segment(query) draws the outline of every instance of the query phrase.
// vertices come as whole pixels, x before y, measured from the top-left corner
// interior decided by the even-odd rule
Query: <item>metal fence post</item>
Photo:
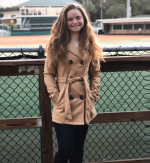
[[[41,59],[39,58],[44,58],[44,53],[42,45],[39,45],[38,58]]]

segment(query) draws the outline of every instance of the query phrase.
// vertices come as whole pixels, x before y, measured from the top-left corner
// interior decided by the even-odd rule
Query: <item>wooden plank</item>
[[[150,163],[150,158],[143,158],[141,159],[132,159],[120,160],[110,161],[96,162],[83,162],[86,163]]]
[[[49,95],[48,95],[46,87],[44,81],[44,74],[43,76],[44,66],[42,65],[39,66],[40,76],[40,93],[42,116],[42,136],[43,152],[43,162],[46,163],[53,163],[53,151],[52,134],[52,127],[51,110],[51,100],[49,99]]]
[[[109,72],[126,71],[139,71],[150,70],[150,62],[149,62],[143,61],[145,62],[113,62],[101,63],[101,72]],[[29,72],[31,73],[25,72],[23,72],[19,73],[18,70],[18,66],[1,66],[0,69],[0,76],[8,76],[25,75],[34,75],[34,71]]]
[[[143,121],[150,121],[150,111],[140,111],[134,112],[134,111],[132,112],[116,112],[98,113],[96,117],[90,122],[90,124],[101,123],[105,123],[120,122],[128,122]],[[53,123],[52,122],[52,127],[54,127]]]
[[[149,61],[145,61],[129,62],[121,62],[123,61],[118,62],[112,61],[113,62],[109,61],[105,63],[102,62],[101,65],[101,72],[109,72],[126,71],[141,71],[150,70],[150,63]],[[19,73],[18,70],[18,66],[11,66],[8,64],[7,68],[5,64],[5,66],[0,66],[0,76],[6,76],[23,75],[33,75],[34,73],[33,71],[29,73],[27,72],[23,72]],[[32,63],[28,63],[28,65],[30,64]]]
[[[34,128],[38,127],[37,120],[42,118],[40,117],[40,115],[39,117],[32,117],[20,118],[4,119],[0,119],[0,130],[15,129],[30,128]]]
[[[99,113],[90,123],[90,124],[99,123],[104,123],[119,122],[123,122],[138,121],[150,121],[150,111],[132,111],[130,112],[117,112],[103,113]]]
[[[14,66],[29,65],[43,65],[45,63],[45,59],[30,59],[26,60],[0,60],[0,66]]]
[[[126,56],[124,57],[105,57],[106,61],[105,64],[103,61],[101,64],[101,71],[104,72],[108,72],[125,71],[139,71],[150,70],[150,56],[130,56],[126,57]],[[45,61],[45,59],[34,59],[30,60],[22,60],[4,61],[0,61],[0,70],[1,68],[0,72],[1,76],[6,74],[7,72],[4,71],[4,67],[9,66],[14,66],[31,65],[43,65]],[[12,71],[16,71],[11,73],[11,75],[13,75],[18,72],[17,67],[16,69],[12,69]],[[27,73],[23,72],[20,74],[17,75],[23,75]],[[9,73],[10,75],[10,73],[11,72],[7,70]]]
[[[112,61],[112,62],[110,61],[105,63],[103,61],[101,64],[101,72],[110,72],[125,71],[141,71],[150,70],[150,61],[135,61],[137,62],[133,61],[129,62],[130,61],[124,62],[122,61],[118,62]]]
[[[28,72],[24,71],[24,72],[19,73],[18,68],[18,66],[6,66],[8,67],[4,66],[1,66],[0,69],[0,76],[10,76],[25,75],[34,75],[35,74],[34,71]]]
[[[119,61],[128,62],[134,62],[132,61],[137,62],[150,61],[150,55],[140,55],[142,56],[138,55],[140,56],[110,56],[104,57],[107,63],[108,62],[121,62]],[[26,60],[0,60],[0,66],[9,66],[7,65],[13,66],[28,65],[43,65],[45,63],[45,59],[30,59]]]

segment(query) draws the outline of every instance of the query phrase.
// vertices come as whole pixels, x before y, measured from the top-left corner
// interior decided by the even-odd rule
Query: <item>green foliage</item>
[[[96,13],[97,9],[96,10],[95,4],[93,4],[91,0],[84,0],[84,4],[83,5],[89,15],[89,18],[92,13]]]
[[[125,17],[126,16],[126,12],[125,5],[123,4],[119,4],[115,3],[114,5],[110,6],[106,13],[108,15],[112,17],[110,18],[118,18]]]
[[[7,11],[19,11],[19,7],[18,6],[14,6],[12,7],[0,8],[1,13],[2,12]]]
[[[113,18],[117,18],[126,17],[126,4],[127,0],[88,0],[90,6],[94,5],[95,7],[94,9],[90,7],[88,9],[87,0],[76,0],[81,3],[85,2],[84,8],[85,7],[87,11],[90,11],[90,15],[91,21],[95,21],[96,19],[100,19],[101,15],[101,11],[100,2],[102,1],[103,6],[102,9],[102,18],[104,19]],[[148,14],[150,14],[150,9],[149,11],[150,5],[150,1],[148,0],[130,0],[132,12],[132,16]]]
[[[149,0],[132,0],[131,2],[132,12],[132,16],[141,15],[145,14],[148,7],[149,8],[150,8],[150,4]],[[150,12],[149,13],[150,15]]]

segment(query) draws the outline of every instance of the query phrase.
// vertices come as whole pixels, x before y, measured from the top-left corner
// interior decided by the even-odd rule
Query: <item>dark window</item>
[[[150,29],[150,24],[145,24],[145,29]]]
[[[132,24],[125,24],[127,25],[123,25],[123,29],[126,30],[132,30]]]
[[[122,30],[122,25],[113,25],[113,30]]]
[[[137,29],[138,31],[139,28],[143,29],[143,24],[134,24],[134,29]]]

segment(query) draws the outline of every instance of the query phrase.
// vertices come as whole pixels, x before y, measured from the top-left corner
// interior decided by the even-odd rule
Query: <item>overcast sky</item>
[[[30,1],[28,0],[0,0],[0,6],[4,7],[8,7],[15,6],[19,4],[23,3],[27,1]]]

